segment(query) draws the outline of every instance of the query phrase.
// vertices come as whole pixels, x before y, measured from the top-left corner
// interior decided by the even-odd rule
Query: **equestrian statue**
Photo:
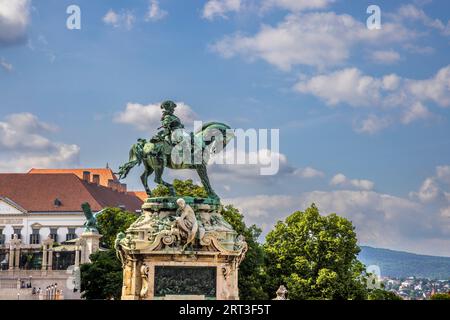
[[[162,114],[162,126],[157,129],[162,129],[148,141],[145,139],[138,139],[136,144],[133,145],[129,153],[129,161],[123,165],[119,167],[119,179],[125,179],[133,167],[143,164],[145,169],[144,173],[141,176],[142,183],[148,196],[151,198],[152,194],[148,184],[148,179],[151,174],[155,174],[155,182],[168,188],[171,196],[176,196],[173,185],[163,180],[162,176],[165,168],[176,169],[191,169],[196,170],[205,189],[209,198],[216,200],[220,199],[211,187],[207,172],[207,165],[212,155],[221,151],[234,137],[234,133],[228,125],[218,122],[211,122],[203,124],[196,132],[188,133],[184,130],[184,126],[181,121],[174,113],[176,105],[173,101],[165,101],[161,104]]]

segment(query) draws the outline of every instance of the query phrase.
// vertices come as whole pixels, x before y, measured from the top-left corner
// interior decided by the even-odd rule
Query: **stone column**
[[[78,246],[76,246],[75,253],[75,261],[74,263],[75,267],[79,267],[80,257],[80,251]]]
[[[42,262],[41,270],[46,270],[47,268],[47,249],[46,245],[43,245],[43,249]]]
[[[91,254],[97,252],[99,249],[99,239],[103,236],[96,232],[90,231],[86,231],[81,234],[81,238],[85,243],[85,245],[81,248],[83,249],[81,253],[84,258],[84,262],[83,260],[82,263],[86,263],[90,262],[90,258],[89,258]]]
[[[20,265],[20,244],[16,246],[15,255],[15,264],[14,269],[19,269]]]
[[[48,264],[47,268],[48,270],[52,270],[53,253],[53,249],[51,248],[49,248],[48,253]]]
[[[148,293],[148,298],[149,300],[153,300],[154,298],[155,274],[155,264],[153,263],[146,263],[149,265],[148,284],[149,288]]]
[[[12,246],[10,246],[8,261],[9,263],[9,270],[12,270],[14,266],[14,260],[15,252],[15,248]]]
[[[13,238],[10,242],[10,247],[9,264],[9,268],[12,269],[17,269],[19,268],[20,258],[20,251],[21,241],[18,237],[16,233],[15,235],[14,233]]]
[[[43,241],[43,255],[42,266],[42,270],[51,270],[52,266],[52,249],[54,241],[49,235],[48,238]]]

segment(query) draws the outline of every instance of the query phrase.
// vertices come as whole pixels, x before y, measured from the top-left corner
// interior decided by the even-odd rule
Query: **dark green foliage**
[[[191,179],[185,180],[186,181],[176,179],[172,182],[177,195],[180,196],[185,196],[204,198],[208,197],[207,193],[202,186],[195,185]],[[162,185],[158,185],[152,192],[152,197],[158,197],[171,196],[168,188]]]
[[[401,297],[392,292],[381,289],[374,289],[370,291],[368,295],[368,300],[403,300]]]
[[[304,212],[296,211],[283,222],[278,222],[273,230],[266,236],[266,242],[264,246],[267,258],[266,264],[268,279],[266,292],[275,292],[279,285],[284,284],[289,291],[289,299],[364,299],[368,296],[365,285],[364,266],[355,258],[359,251],[356,235],[352,223],[346,219],[333,214],[322,217],[314,204]]]
[[[122,210],[118,208],[108,208],[97,216],[97,224],[99,233],[102,235],[101,241],[103,246],[107,248],[114,248],[114,242],[118,233],[123,232],[136,220],[138,216],[134,213]]]
[[[114,249],[110,249],[106,251],[98,251],[90,256],[92,263],[81,265],[80,269],[81,273],[81,287],[82,297],[89,300],[96,299],[120,299],[122,284],[122,267]]]
[[[439,293],[432,295],[430,299],[433,300],[450,300],[450,292],[448,293]]]
[[[264,252],[262,246],[256,241],[261,233],[261,230],[254,225],[247,227],[243,219],[243,215],[235,208],[230,205],[225,207],[222,213],[226,221],[231,224],[236,232],[244,236],[249,247],[249,249],[244,260],[239,267],[239,289],[240,299],[245,300],[268,299],[269,297],[267,293],[264,289],[264,285],[266,277],[264,269]]]
[[[85,299],[120,299],[122,283],[122,267],[114,249],[114,241],[118,233],[126,230],[137,218],[136,214],[116,208],[108,208],[97,216],[98,231],[103,235],[101,239],[103,247],[110,248],[106,251],[98,251],[90,256],[92,263],[88,264],[84,264],[80,267],[81,275],[81,290]]]

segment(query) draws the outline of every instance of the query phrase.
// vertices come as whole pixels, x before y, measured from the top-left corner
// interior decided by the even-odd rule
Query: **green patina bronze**
[[[145,202],[145,206],[157,212],[157,211],[169,209],[176,209],[177,207],[176,200],[181,197],[150,197]],[[222,206],[219,199],[209,197],[207,198],[203,198],[184,196],[183,198],[187,204],[191,206],[195,210],[207,204],[211,211],[222,212]]]
[[[97,227],[97,222],[96,215],[99,213],[95,214],[94,214],[91,209],[90,204],[86,202],[81,205],[81,207],[86,218],[86,222],[84,223],[84,227],[85,227],[84,231],[91,232],[98,232]]]
[[[165,168],[176,169],[189,169],[196,170],[205,189],[208,195],[208,199],[192,199],[192,205],[197,201],[206,201],[205,204],[220,205],[220,200],[211,186],[207,172],[207,164],[211,155],[225,147],[234,136],[228,125],[218,122],[210,122],[203,125],[200,129],[193,133],[188,133],[184,131],[184,126],[181,121],[174,113],[176,105],[173,101],[166,101],[161,104],[162,114],[160,131],[156,134],[148,141],[145,139],[138,139],[137,143],[132,146],[129,155],[129,161],[123,165],[119,167],[119,179],[123,179],[127,177],[131,169],[138,165],[144,164],[145,171],[141,176],[141,180],[146,191],[150,199],[146,202],[159,203],[166,205],[174,205],[173,198],[167,197],[159,199],[151,198],[152,194],[148,184],[148,179],[151,174],[155,174],[155,182],[168,188],[172,197],[176,196],[175,190],[171,184],[163,180],[162,176]]]

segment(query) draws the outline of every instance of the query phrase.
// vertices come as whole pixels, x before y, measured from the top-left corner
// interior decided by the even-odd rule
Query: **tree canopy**
[[[429,298],[432,300],[450,300],[450,292],[448,293],[438,293],[434,294]]]
[[[118,208],[106,208],[101,214],[97,216],[97,223],[99,232],[102,236],[101,240],[104,247],[109,248],[113,248],[115,239],[119,232],[123,232],[136,220],[138,216],[134,213],[122,210]]]
[[[364,267],[357,259],[359,249],[355,232],[352,223],[346,219],[333,214],[326,216],[321,216],[317,208],[314,204],[303,212],[298,211],[287,217],[284,222],[279,221],[271,232],[267,235],[264,247],[266,254],[266,266],[268,278],[268,292],[275,292],[278,286],[282,284],[286,285],[290,299],[367,299],[367,291],[365,286]]]
[[[197,185],[193,183],[192,179],[182,180],[175,179],[173,182],[173,185],[177,195],[179,196],[186,197],[188,196],[193,197],[205,198],[208,196],[206,190],[201,186]],[[155,189],[152,190],[152,196],[156,197],[171,196],[168,188],[162,185],[158,185]]]
[[[80,269],[81,273],[81,287],[82,297],[86,299],[120,299],[121,293],[123,275],[121,263],[117,257],[114,247],[114,242],[116,237],[119,232],[123,232],[137,219],[137,215],[131,212],[125,211],[118,208],[107,208],[101,214],[97,216],[97,220],[98,230],[101,235],[102,246],[108,250],[104,251],[98,251],[90,256],[91,263],[81,265]]]
[[[121,295],[122,281],[122,267],[117,257],[114,249],[110,249],[105,251],[99,251],[90,255],[91,263],[82,264],[80,268],[81,274],[81,286],[82,298],[90,300],[95,299],[120,299]]]

